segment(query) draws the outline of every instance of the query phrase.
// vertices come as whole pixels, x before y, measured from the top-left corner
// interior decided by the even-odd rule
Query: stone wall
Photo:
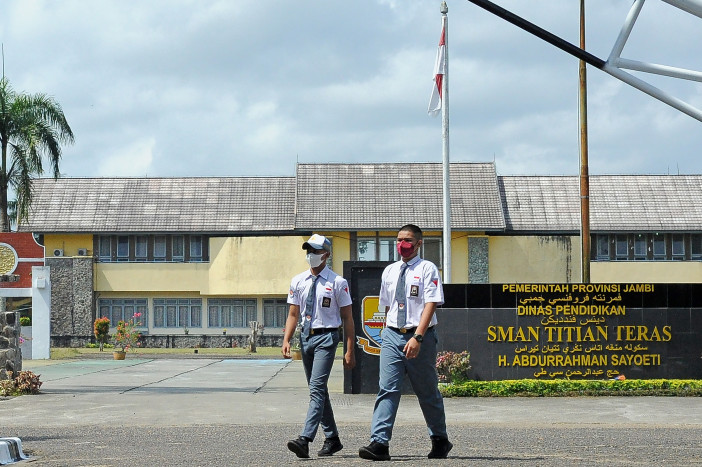
[[[51,282],[52,286],[51,307],[51,331],[52,345],[63,346],[81,346],[90,341],[93,335],[94,307],[93,292],[93,259],[89,257],[52,257],[46,259],[46,265],[51,268]]]
[[[19,373],[22,369],[22,360],[19,341],[20,331],[19,312],[0,312],[0,380],[9,379],[8,372]]]
[[[139,343],[142,347],[153,348],[224,348],[239,347],[246,348],[249,344],[249,335],[212,335],[190,334],[188,335],[149,335],[143,336],[139,339]],[[259,335],[257,341],[257,346],[264,347],[281,347],[283,338],[282,335]]]
[[[487,237],[469,237],[468,256],[468,265],[469,269],[468,274],[468,279],[469,283],[478,284],[489,283],[489,241]]]

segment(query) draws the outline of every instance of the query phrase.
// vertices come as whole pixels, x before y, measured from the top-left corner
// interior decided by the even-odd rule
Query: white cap
[[[317,234],[313,234],[302,246],[302,249],[312,248],[317,250],[322,249],[331,252],[331,241],[325,237]]]

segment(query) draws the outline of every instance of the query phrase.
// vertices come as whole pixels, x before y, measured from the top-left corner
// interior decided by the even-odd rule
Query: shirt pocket
[[[413,278],[409,280],[407,295],[409,299],[416,300],[423,300],[423,292],[424,285],[420,278]]]

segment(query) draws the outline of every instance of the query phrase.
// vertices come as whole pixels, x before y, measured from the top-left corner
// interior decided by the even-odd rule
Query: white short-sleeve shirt
[[[444,297],[442,284],[438,269],[433,263],[417,256],[408,261],[408,268],[405,273],[406,313],[406,323],[405,327],[409,328],[418,326],[421,318],[425,303],[432,302],[440,305],[444,303]],[[389,307],[386,317],[386,326],[397,327],[397,319],[398,305],[395,299],[395,292],[401,266],[404,261],[398,261],[387,266],[383,272],[379,302],[381,308]],[[429,325],[434,326],[438,322],[435,314]]]
[[[287,304],[299,305],[301,319],[312,319],[311,329],[324,328],[335,328],[341,326],[340,308],[352,304],[351,298],[347,281],[326,266],[320,273],[320,278],[317,282],[315,299],[316,305],[313,314],[306,309],[306,302],[311,286],[314,282],[316,277],[308,270],[297,275],[292,279]]]

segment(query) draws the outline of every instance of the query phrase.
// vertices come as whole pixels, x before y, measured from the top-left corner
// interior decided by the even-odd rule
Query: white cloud
[[[156,143],[154,138],[149,139],[140,140],[125,146],[108,155],[103,159],[96,162],[95,175],[111,177],[120,176],[135,176],[158,175],[151,172],[154,148]]]
[[[293,175],[295,161],[316,162],[441,161],[440,121],[426,115],[441,18],[438,1],[406,0],[291,2],[272,0],[155,0],[125,3],[117,0],[4,0],[0,24],[7,76],[17,90],[53,94],[62,105],[76,136],[76,144],[65,148],[61,171],[76,176],[115,175]],[[578,151],[577,59],[463,0],[449,2],[449,38],[452,160],[497,161],[501,173],[577,173],[577,163],[570,160]],[[589,66],[588,75],[591,173],[661,173],[671,164],[679,164],[684,172],[702,173],[700,123]],[[700,20],[648,1],[623,55],[702,69],[697,45],[701,38]],[[578,2],[500,0],[500,5],[574,43],[578,40]],[[628,0],[587,2],[588,51],[606,59],[632,3]],[[702,85],[670,83],[672,94],[702,104]]]

